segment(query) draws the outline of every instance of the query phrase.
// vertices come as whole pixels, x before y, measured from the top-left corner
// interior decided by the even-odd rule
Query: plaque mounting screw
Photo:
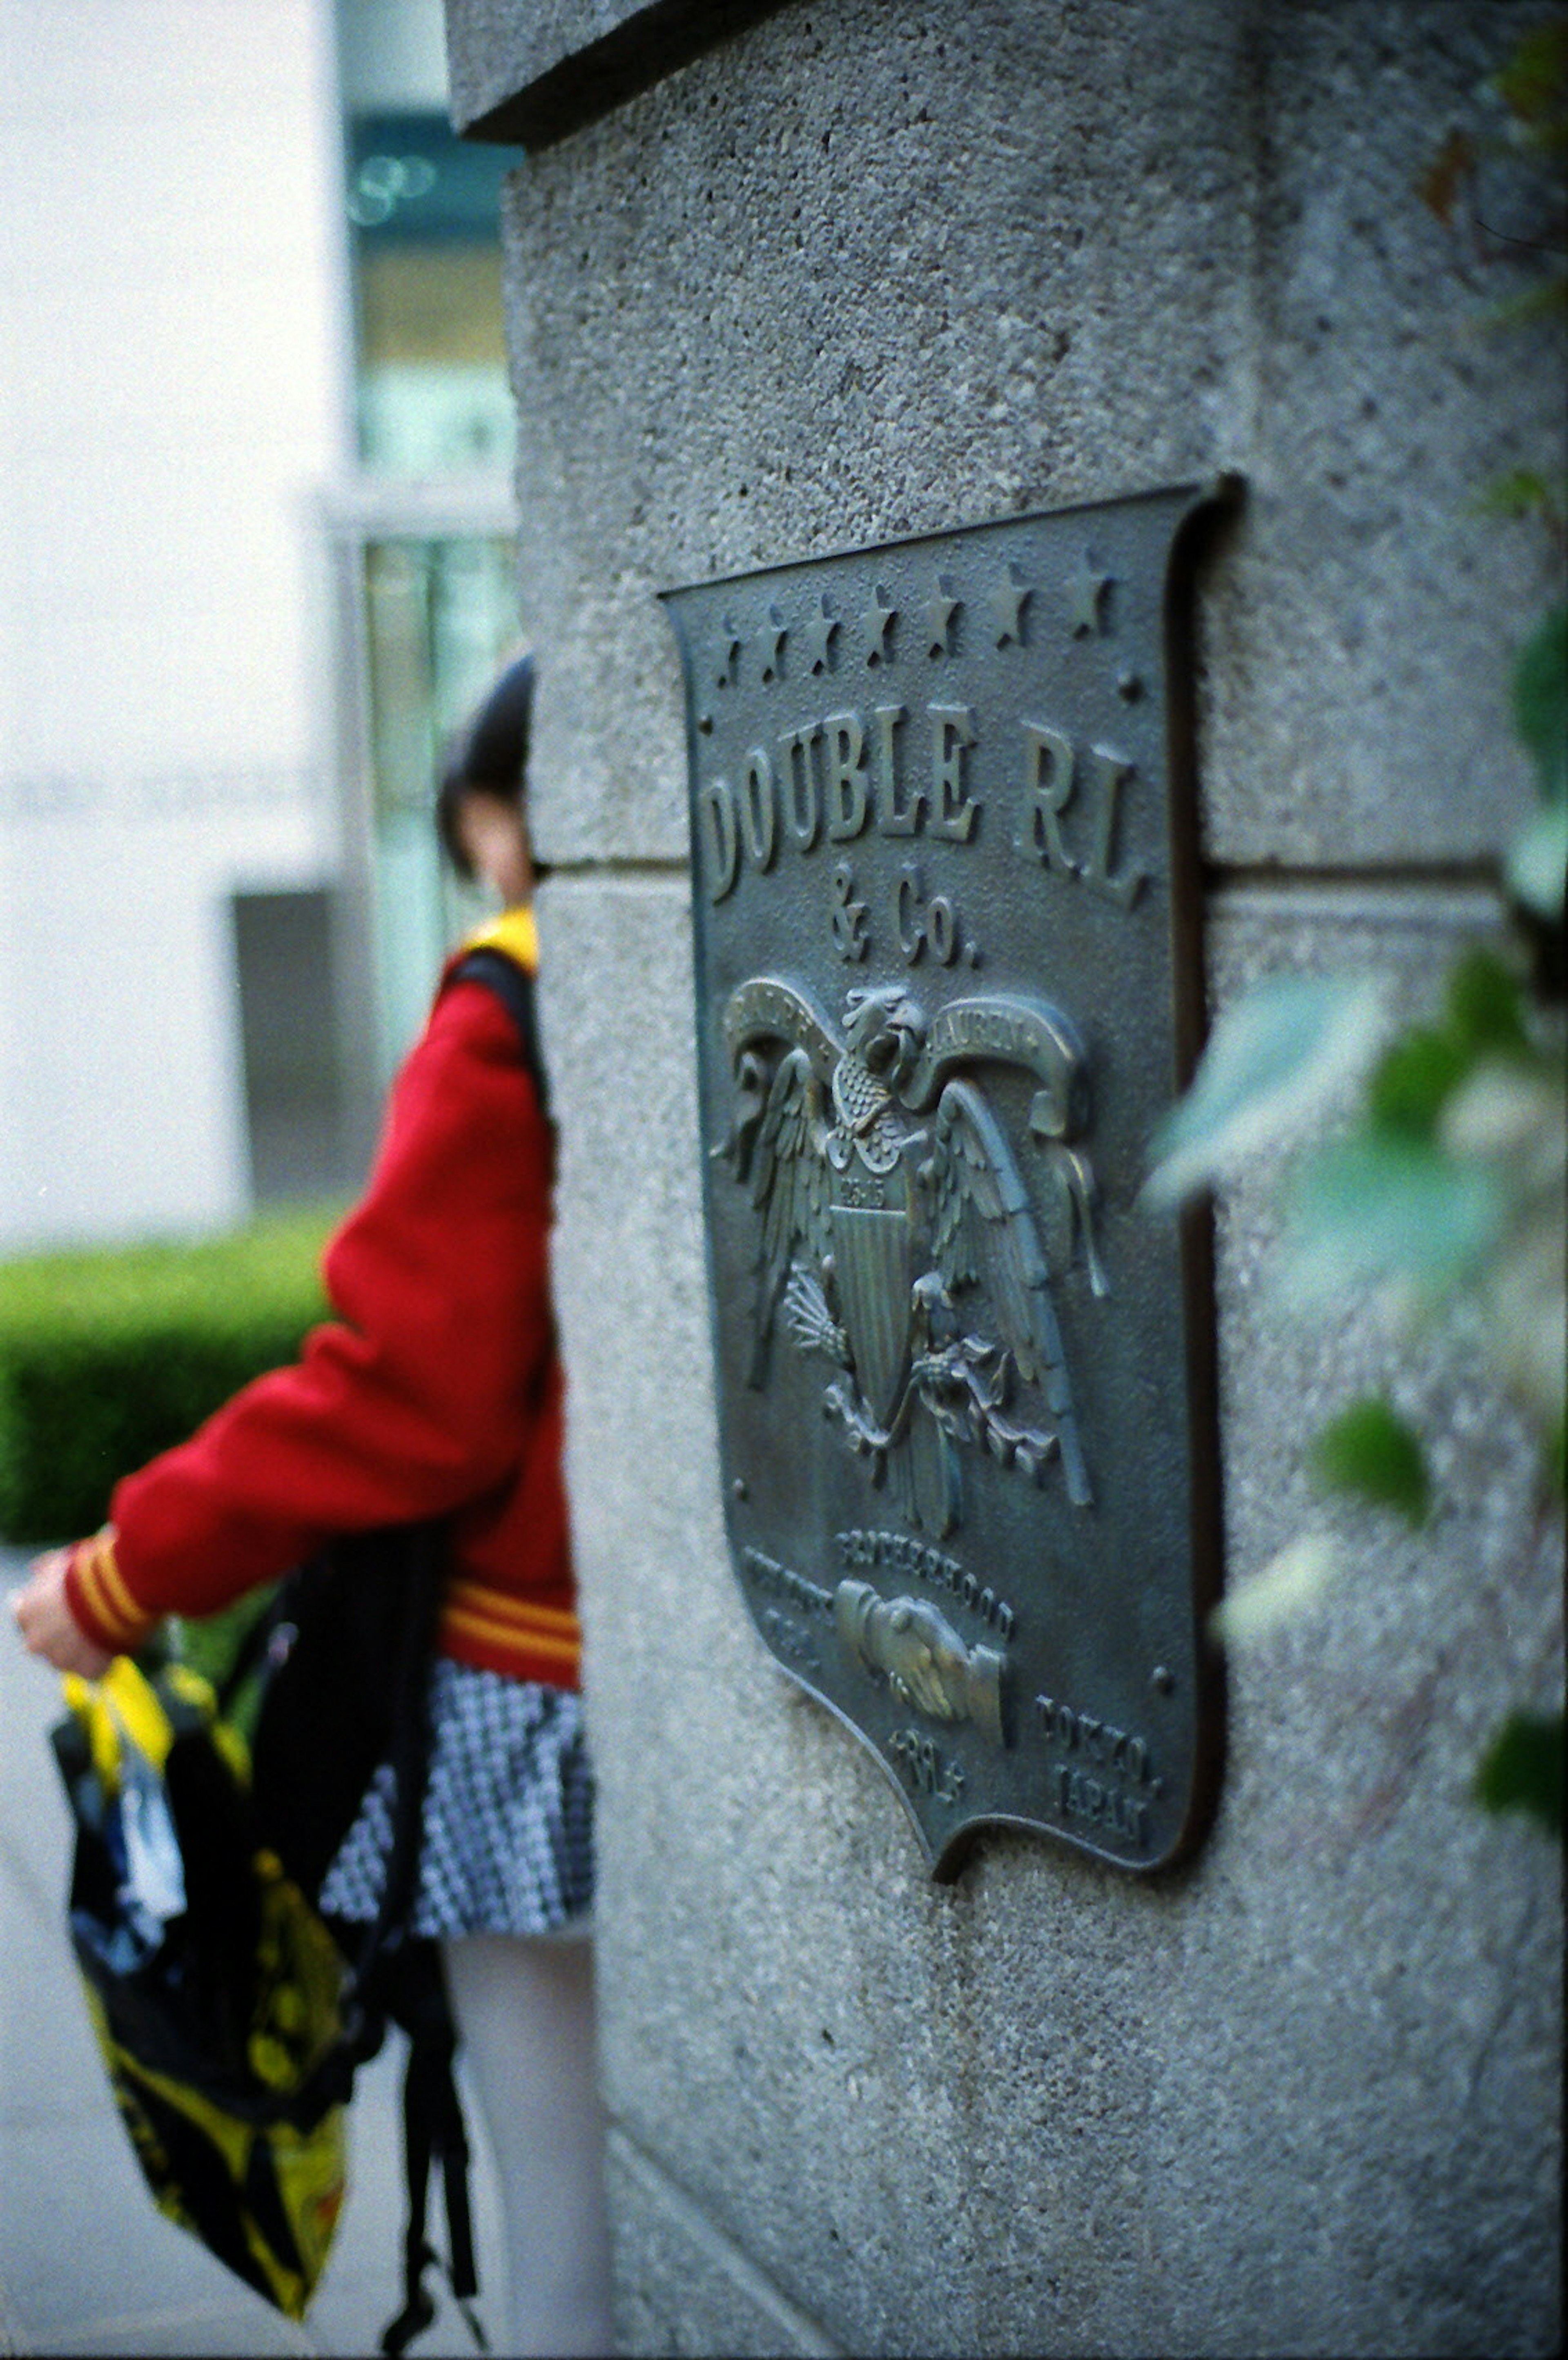
[[[1168,1667],[1162,1665],[1155,1668],[1151,1677],[1151,1686],[1158,1695],[1168,1696],[1173,1693],[1176,1686],[1175,1677]]]
[[[737,1477],[732,1483],[732,1493],[737,1502],[745,1502],[749,1498],[749,1484],[744,1478]]]

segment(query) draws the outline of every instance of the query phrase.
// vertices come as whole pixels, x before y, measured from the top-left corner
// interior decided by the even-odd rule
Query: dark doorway
[[[352,1186],[335,983],[334,894],[325,888],[235,894],[232,902],[253,1200],[258,1207],[342,1195]]]

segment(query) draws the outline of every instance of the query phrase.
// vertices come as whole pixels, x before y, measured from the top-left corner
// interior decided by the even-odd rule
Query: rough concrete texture
[[[608,2178],[616,2226],[617,2274],[621,2293],[618,2338],[621,2349],[697,2355],[722,2353],[738,2360],[793,2360],[793,2355],[821,2355],[829,2360],[841,2350],[773,2286],[652,2160],[641,2153],[621,2130],[611,2134]]]
[[[1561,1631],[1549,1544],[1532,1546],[1520,1438],[1472,1370],[1431,1355],[1400,1382],[1411,1408],[1440,1420],[1455,1503],[1421,1542],[1359,1530],[1339,1590],[1234,1665],[1229,1778],[1218,1828],[1191,1875],[1151,1889],[1024,1840],[993,1841],[952,1888],[930,1886],[882,1772],[779,1674],[751,1633],[724,1558],[706,1351],[684,894],[670,880],[555,885],[544,913],[547,1046],[565,1094],[559,1284],[572,1376],[571,1470],[587,1593],[590,1712],[601,1772],[605,2075],[614,2114],[715,2233],[847,2351],[1548,2352],[1555,2342],[1560,1917],[1554,1853],[1529,1828],[1483,1819],[1464,1791],[1484,1737],[1512,1699],[1550,1696]],[[1322,1517],[1299,1467],[1302,1437],[1384,1364],[1384,1345],[1349,1320],[1308,1328],[1271,1301],[1265,1263],[1268,1191],[1259,1183],[1226,1208],[1220,1257],[1230,1561],[1240,1575]],[[1262,967],[1354,960],[1405,973],[1418,997],[1485,910],[1442,899],[1244,894],[1217,912],[1212,941],[1221,997]],[[649,2352],[768,2348],[767,2315],[635,2174],[617,2181],[627,2347]]]
[[[1211,573],[1204,606],[1214,678],[1207,769],[1209,847],[1225,862],[1415,862],[1486,855],[1530,789],[1500,720],[1508,657],[1541,588],[1528,531],[1475,522],[1465,500],[1503,466],[1562,453],[1561,344],[1473,333],[1483,304],[1520,283],[1509,267],[1462,273],[1459,242],[1421,207],[1414,184],[1530,6],[1408,0],[1245,7],[1238,0],[1125,0],[1113,7],[978,0],[961,9],[796,3],[519,172],[508,205],[528,628],[552,652],[539,714],[543,829],[556,857],[681,855],[685,830],[674,653],[651,589],[784,558],[1237,467],[1251,486],[1245,519]]]
[[[1264,967],[1374,958],[1429,995],[1449,950],[1489,913],[1441,876],[1489,852],[1528,792],[1501,715],[1507,654],[1541,599],[1529,541],[1461,514],[1469,486],[1561,438],[1554,355],[1464,333],[1480,296],[1411,192],[1422,165],[1532,6],[1356,0],[1334,6],[980,0],[962,9],[802,0],[519,172],[507,208],[528,628],[544,650],[533,771],[541,849],[565,869],[543,894],[544,1024],[563,1131],[558,1292],[572,1384],[570,1449],[602,1804],[602,1987],[627,2348],[766,2349],[776,2301],[796,2339],[857,2352],[1538,2353],[1557,2347],[1560,1865],[1542,1838],[1475,1811],[1465,1788],[1484,1737],[1513,1699],[1546,1700],[1560,1672],[1560,1601],[1520,1434],[1464,1356],[1431,1351],[1400,1376],[1400,1397],[1440,1430],[1451,1502],[1420,1541],[1357,1527],[1347,1574],[1310,1615],[1239,1652],[1232,1669],[1230,1763],[1218,1825],[1189,1874],[1146,1886],[1021,1837],[990,1841],[954,1885],[933,1888],[878,1765],[781,1675],[752,1633],[724,1557],[701,1248],[679,675],[656,586],[925,529],[1239,466],[1249,502],[1200,583],[1208,675],[1199,761],[1210,854],[1229,868],[1404,869],[1424,885],[1216,881],[1209,962],[1222,1000]],[[1299,1470],[1313,1424],[1385,1369],[1387,1344],[1356,1312],[1309,1328],[1282,1313],[1266,1276],[1273,1201],[1266,1175],[1227,1198],[1218,1233],[1229,1578],[1321,1518]]]
[[[1539,8],[1290,2],[1260,13],[1254,116],[1255,243],[1251,267],[1252,413],[1239,464],[1252,487],[1246,523],[1210,584],[1205,803],[1209,850],[1220,861],[1338,866],[1489,856],[1530,795],[1524,760],[1510,742],[1505,707],[1513,651],[1561,574],[1543,533],[1477,522],[1475,496],[1510,465],[1562,466],[1568,429],[1563,335],[1485,327],[1487,311],[1523,283],[1512,268],[1475,262],[1470,237],[1442,229],[1414,193],[1451,121],[1497,128],[1501,113],[1476,112],[1475,89]],[[1481,207],[1497,228],[1540,235],[1541,222],[1509,217],[1519,184],[1501,173],[1483,183]]]

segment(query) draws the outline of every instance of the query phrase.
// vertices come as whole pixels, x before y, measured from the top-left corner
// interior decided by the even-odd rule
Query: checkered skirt
[[[433,1667],[430,1702],[433,1737],[411,1928],[416,1935],[443,1938],[482,1932],[531,1935],[556,1932],[586,1920],[593,1897],[593,1784],[577,1695],[438,1657]],[[385,1883],[393,1835],[396,1775],[390,1765],[380,1766],[327,1874],[318,1902],[323,1914],[356,1922],[373,1922]]]

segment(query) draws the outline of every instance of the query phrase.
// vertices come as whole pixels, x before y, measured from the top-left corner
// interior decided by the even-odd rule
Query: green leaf
[[[1568,798],[1568,605],[1567,601],[1552,609],[1523,648],[1517,661],[1513,682],[1513,710],[1516,730],[1536,763],[1541,795],[1549,804]]]
[[[1417,1527],[1426,1521],[1431,1507],[1431,1484],[1420,1440],[1382,1395],[1359,1398],[1321,1431],[1311,1450],[1311,1468],[1324,1487],[1397,1512]]]
[[[1551,476],[1534,468],[1517,468],[1502,473],[1484,485],[1470,506],[1476,514],[1519,520],[1539,511],[1550,520],[1561,516],[1568,492],[1568,481],[1561,472]]]
[[[1482,311],[1472,322],[1475,330],[1497,331],[1530,325],[1568,311],[1568,276],[1555,275],[1542,282],[1530,287]]]
[[[1226,1646],[1262,1636],[1312,1605],[1341,1574],[1342,1554],[1329,1536],[1312,1532],[1288,1544],[1262,1570],[1226,1593],[1210,1614],[1207,1632],[1215,1644]]]
[[[1478,1768],[1473,1787],[1477,1800],[1489,1811],[1520,1810],[1537,1820],[1547,1831],[1561,1837],[1563,1828],[1564,1714],[1537,1714],[1517,1710],[1511,1712],[1493,1739]]]
[[[1523,989],[1519,976],[1494,950],[1476,946],[1464,955],[1451,972],[1445,997],[1448,1031],[1467,1061],[1491,1054],[1528,1052],[1530,1044],[1523,1012]]]
[[[1523,35],[1502,68],[1492,77],[1490,85],[1515,115],[1526,124],[1540,124],[1560,115],[1568,102],[1568,20],[1559,16]]]
[[[1411,1028],[1390,1043],[1367,1084],[1367,1107],[1374,1127],[1418,1140],[1431,1140],[1446,1102],[1481,1059],[1529,1055],[1531,1044],[1525,1022],[1522,985],[1509,966],[1491,949],[1478,946],[1463,956],[1450,973],[1442,1025]]]
[[[1381,1059],[1368,1084],[1367,1109],[1376,1125],[1422,1139],[1432,1138],[1442,1106],[1467,1072],[1469,1061],[1463,1048],[1448,1032],[1424,1028],[1412,1031],[1395,1043]]]
[[[1568,802],[1560,801],[1541,810],[1514,838],[1506,856],[1506,875],[1508,890],[1519,903],[1543,919],[1562,921],[1568,885]]]
[[[1152,1144],[1155,1165],[1145,1190],[1150,1203],[1170,1205],[1201,1188],[1299,1120],[1370,1057],[1381,1022],[1381,992],[1366,977],[1278,978],[1259,985],[1224,1012],[1216,1025],[1190,1088],[1160,1127]]]
[[[1397,1280],[1409,1282],[1428,1298],[1441,1295],[1468,1273],[1499,1232],[1504,1213],[1502,1190],[1490,1172],[1458,1164],[1429,1143],[1364,1131],[1317,1151],[1296,1176],[1289,1201],[1287,1276],[1293,1294],[1307,1301],[1321,1300],[1348,1287]]]

